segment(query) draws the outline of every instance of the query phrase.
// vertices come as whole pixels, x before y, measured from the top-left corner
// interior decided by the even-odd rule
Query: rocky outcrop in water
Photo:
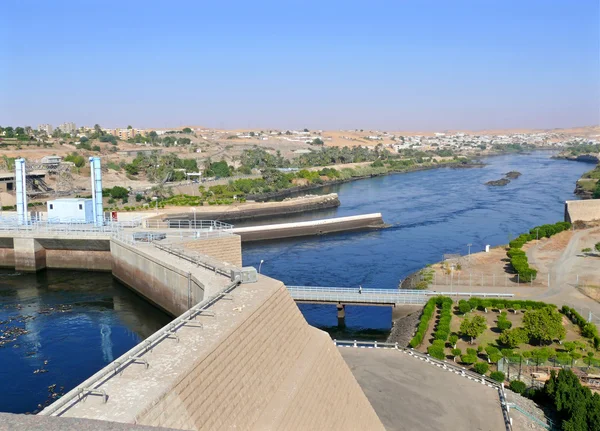
[[[507,173],[506,172],[505,177],[511,179],[515,179],[519,178],[522,174],[520,172],[516,171],[511,171]]]
[[[511,171],[507,173],[506,173],[504,178],[497,180],[489,181],[485,183],[485,185],[492,186],[504,186],[510,183],[510,180],[519,178],[522,174],[520,172],[516,171]]]
[[[504,186],[510,183],[510,180],[506,178],[502,178],[502,179],[490,181],[486,182],[485,185],[492,186]]]

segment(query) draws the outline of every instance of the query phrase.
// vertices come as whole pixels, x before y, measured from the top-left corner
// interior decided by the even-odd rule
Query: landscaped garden
[[[501,381],[505,378],[496,372],[498,363],[502,358],[528,366],[561,366],[600,367],[600,340],[596,326],[588,322],[574,310],[566,306],[559,310],[554,305],[541,302],[473,298],[456,303],[446,297],[431,298],[424,308],[418,330],[410,343],[411,347],[427,353],[434,358],[452,361]]]
[[[558,309],[555,305],[542,302],[475,298],[453,302],[451,298],[439,296],[430,299],[423,310],[417,330],[409,346],[428,354],[433,358],[454,362],[499,382],[509,381],[509,388],[548,407],[562,429],[571,431],[600,430],[600,396],[581,384],[579,377],[581,370],[598,374],[600,367],[600,338],[596,325],[589,322],[575,310],[567,306]],[[527,381],[533,382],[534,375],[541,374],[545,375],[535,387],[517,378],[531,374]],[[509,363],[518,364],[518,375],[507,376],[503,371]]]

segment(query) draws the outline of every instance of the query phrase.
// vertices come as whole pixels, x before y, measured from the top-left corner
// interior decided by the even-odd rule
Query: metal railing
[[[233,229],[233,225],[219,221],[213,220],[201,220],[176,219],[172,220],[146,220],[144,224],[146,228],[153,229],[185,229],[194,230],[192,229],[211,231],[215,230],[230,231]]]
[[[287,286],[289,292],[294,300],[301,301],[329,302],[334,303],[362,303],[385,304],[424,304],[433,296],[474,297],[513,297],[513,294],[505,293],[452,292],[437,292],[425,290],[374,289],[368,288],[361,289],[355,288],[331,287],[296,286]]]
[[[202,327],[200,323],[195,323],[196,316],[209,314],[208,308],[220,300],[226,297],[240,284],[240,280],[235,280],[226,287],[211,297],[200,302],[124,354],[73,389],[39,413],[39,415],[52,416],[58,416],[65,410],[89,394],[102,393],[106,403],[109,399],[108,395],[99,387],[109,379],[117,375],[132,363],[143,363],[148,367],[148,361],[143,356],[164,340],[171,338],[178,338],[177,331],[184,327]]]
[[[217,274],[232,278],[234,271],[238,271],[241,269],[232,265],[224,264],[223,262],[200,253],[187,249],[185,249],[181,246],[169,243],[157,243],[155,240],[150,243],[155,247],[172,255],[189,262],[199,267],[202,267],[211,271]]]
[[[65,223],[39,222],[28,224],[24,224],[20,225],[16,223],[0,223],[0,232],[36,233],[41,233],[71,235],[108,235],[123,228],[119,222],[111,222],[101,226],[97,226],[93,224],[72,221]]]

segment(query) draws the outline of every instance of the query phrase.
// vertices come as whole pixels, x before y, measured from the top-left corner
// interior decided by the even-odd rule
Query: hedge
[[[537,277],[537,270],[529,266],[528,260],[525,252],[521,249],[524,244],[539,237],[551,237],[551,236],[571,228],[571,224],[567,222],[559,222],[552,225],[548,224],[542,225],[531,229],[529,234],[522,234],[513,240],[509,242],[509,249],[507,252],[511,265],[518,275],[521,282],[529,282],[533,280]]]
[[[577,324],[580,329],[582,337],[588,338],[592,340],[595,348],[600,350],[600,336],[597,327],[592,323],[587,322],[576,310],[564,304],[560,311],[566,316],[575,324]]]
[[[424,336],[427,330],[430,321],[432,317],[436,307],[437,301],[436,297],[429,299],[429,300],[424,307],[420,318],[420,322],[418,326],[417,330],[414,336],[411,340],[409,344],[410,347],[415,348],[421,345]]]
[[[408,345],[412,348],[418,347],[422,343],[430,321],[435,311],[437,306],[441,306],[440,320],[433,334],[435,340],[440,340],[445,343],[450,334],[450,326],[452,303],[452,299],[447,297],[438,296],[432,298],[428,301],[423,309],[418,327],[416,332]]]

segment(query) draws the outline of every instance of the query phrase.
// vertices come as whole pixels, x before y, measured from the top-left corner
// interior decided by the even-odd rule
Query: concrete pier
[[[313,235],[320,235],[337,232],[354,231],[373,229],[379,229],[385,227],[381,213],[369,214],[310,221],[246,227],[238,228],[234,228],[233,232],[241,236],[242,241],[253,241],[277,239]]]
[[[46,267],[46,250],[36,239],[24,237],[26,238],[14,238],[13,242],[14,246],[14,266],[17,271],[30,272],[35,272]]]

